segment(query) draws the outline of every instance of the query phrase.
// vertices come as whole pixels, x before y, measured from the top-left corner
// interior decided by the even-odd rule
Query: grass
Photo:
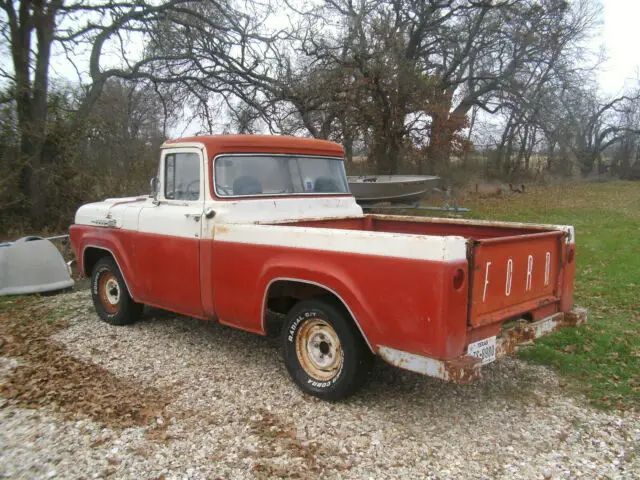
[[[500,198],[481,198],[470,196],[460,203],[473,211],[466,217],[531,222],[570,224],[576,227],[577,263],[574,305],[586,307],[589,311],[588,325],[575,329],[566,329],[537,341],[535,345],[521,351],[520,357],[528,361],[551,366],[587,395],[592,402],[600,407],[633,408],[640,406],[640,183],[616,181],[604,183],[585,183],[539,188],[522,195],[518,194]]]

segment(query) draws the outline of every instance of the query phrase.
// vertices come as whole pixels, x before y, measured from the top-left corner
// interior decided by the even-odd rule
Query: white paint
[[[483,303],[485,302],[486,296],[487,288],[489,284],[489,278],[488,280],[490,265],[491,267],[492,262],[487,262],[486,265],[485,274],[485,278],[483,294]]]
[[[204,143],[200,142],[172,142],[174,143],[165,142],[159,147],[162,149],[171,149],[190,148],[194,148],[202,150],[206,149]]]
[[[362,209],[351,196],[333,197],[316,197],[300,196],[287,198],[248,198],[207,203],[216,211],[215,223],[271,223],[304,219],[360,218],[364,216]]]
[[[137,227],[137,216],[142,205],[146,202],[152,200],[148,197],[127,197],[123,198],[108,198],[101,202],[96,202],[83,205],[76,211],[74,223],[77,224],[97,226],[93,220],[115,220],[114,228],[123,228],[135,230]]]
[[[510,296],[512,284],[513,270],[513,260],[510,258],[507,263],[506,279],[505,288],[505,294],[506,296]]]
[[[389,257],[448,262],[466,261],[466,241],[463,237],[451,236],[433,236],[352,230],[256,224],[230,224],[220,225],[216,224],[214,232],[215,241],[258,245],[277,246],[304,249],[353,253]]]
[[[545,286],[549,285],[550,279],[550,272],[551,258],[551,254],[550,252],[546,252],[545,259],[545,275],[544,284]]]
[[[530,291],[532,287],[532,273],[533,269],[534,259],[532,255],[528,255],[527,272],[526,282],[526,286],[525,291]]]
[[[432,377],[438,378],[444,380],[450,380],[446,367],[445,362],[432,358],[418,355],[381,345],[378,345],[378,351],[380,355],[384,360],[393,365],[404,369]],[[476,368],[480,368],[480,363],[478,363]]]
[[[164,173],[166,157],[172,154],[186,153],[199,155],[200,161],[199,184],[199,200],[174,200],[165,198],[165,174],[159,175],[159,181],[158,202],[146,202],[139,211],[137,230],[144,233],[194,239],[200,238],[202,226],[202,217],[206,187],[205,174],[206,170],[205,157],[202,146],[195,146],[187,147],[182,145],[178,147],[163,149],[161,153],[160,171]]]

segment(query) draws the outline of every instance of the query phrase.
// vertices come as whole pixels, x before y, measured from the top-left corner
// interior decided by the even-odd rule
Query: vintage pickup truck
[[[152,180],[152,196],[109,199],[79,207],[70,232],[80,271],[91,276],[92,297],[99,317],[110,324],[125,325],[137,320],[144,304],[262,334],[281,331],[285,364],[294,382],[305,392],[333,401],[353,393],[364,381],[376,355],[395,366],[450,381],[467,384],[481,375],[481,366],[513,351],[517,345],[549,333],[563,326],[577,326],[586,320],[586,311],[572,308],[575,261],[575,236],[573,227],[564,226],[364,214],[348,190],[341,145],[326,141],[278,136],[197,136],[167,142],[162,146],[157,177]]]

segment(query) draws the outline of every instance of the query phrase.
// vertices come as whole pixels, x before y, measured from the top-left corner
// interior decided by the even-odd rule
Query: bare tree
[[[248,81],[262,92],[262,110],[277,104],[288,119],[294,115],[313,136],[325,138],[329,136],[342,140],[354,135],[369,138],[369,154],[380,172],[395,173],[403,149],[411,148],[417,139],[423,146],[432,169],[445,161],[455,148],[464,148],[466,139],[462,134],[468,123],[467,115],[473,107],[493,114],[508,110],[508,104],[533,102],[556,73],[557,67],[580,60],[578,47],[588,29],[597,21],[598,7],[592,0],[577,0],[570,3],[564,0],[489,1],[423,0],[327,0],[320,5],[298,13],[304,23],[290,33],[288,45],[272,57],[275,67],[256,82]],[[527,143],[531,143],[531,131],[526,131]]]
[[[23,166],[21,178],[22,190],[31,207],[30,216],[34,225],[41,223],[44,210],[42,180],[44,164],[43,149],[47,135],[47,109],[51,52],[54,44],[62,49],[79,73],[88,72],[89,83],[75,116],[76,127],[81,128],[109,79],[144,80],[160,86],[156,92],[169,94],[169,86],[181,84],[193,95],[202,97],[204,92],[236,90],[234,72],[240,64],[244,72],[251,72],[252,65],[247,64],[248,49],[256,19],[237,11],[229,1],[203,3],[190,0],[170,0],[160,3],[143,0],[132,2],[128,0],[100,0],[93,2],[82,0],[0,0],[0,31],[11,53],[12,64],[10,69],[1,69],[0,74],[11,86],[11,93],[6,99],[15,101],[20,141],[20,154]],[[90,46],[88,66],[78,65],[77,53]],[[120,65],[105,60],[105,52],[115,52],[120,59]],[[146,45],[143,52],[130,48],[132,43]],[[183,34],[190,40],[188,47],[182,39]]]

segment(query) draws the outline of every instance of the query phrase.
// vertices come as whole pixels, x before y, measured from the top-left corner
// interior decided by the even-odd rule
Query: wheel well
[[[84,250],[83,261],[83,272],[85,276],[90,276],[94,266],[101,258],[105,257],[109,257],[113,258],[113,255],[107,250],[95,247],[88,247]]]
[[[297,280],[277,280],[270,285],[266,293],[265,298],[264,326],[265,330],[268,335],[275,335],[279,334],[284,324],[284,320],[285,316],[299,301],[311,298],[320,298],[331,303],[336,307],[342,310],[347,317],[351,319],[360,332],[368,345],[367,340],[345,302],[333,291],[320,285]]]

